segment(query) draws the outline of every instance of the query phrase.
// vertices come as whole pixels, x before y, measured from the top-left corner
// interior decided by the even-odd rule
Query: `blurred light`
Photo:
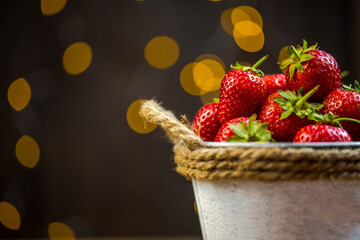
[[[250,66],[250,67],[253,65],[247,62],[239,61],[239,65],[240,64],[244,66]]]
[[[17,111],[19,111],[25,108],[29,102],[31,97],[31,89],[27,81],[24,78],[20,78],[16,80],[9,86],[7,97],[8,97],[9,104]]]
[[[243,21],[238,23],[237,23],[235,27],[233,32],[235,41],[239,47],[245,51],[250,52],[256,52],[262,49],[265,40],[263,31],[262,30],[256,23],[249,21]]]
[[[222,26],[225,32],[231,36],[233,36],[233,30],[234,26],[232,22],[231,16],[233,9],[234,8],[229,8],[222,12],[220,19],[221,26]]]
[[[289,46],[286,46],[282,48],[279,53],[278,59],[278,63],[280,63],[284,60],[290,57],[288,55],[286,52],[286,48]],[[280,70],[285,74],[287,70],[287,68],[283,69]]]
[[[234,27],[238,23],[244,21],[250,21],[256,23],[262,30],[263,25],[263,21],[261,16],[259,12],[254,8],[249,6],[240,6],[236,8],[231,12],[231,19]]]
[[[139,114],[141,103],[142,105],[143,100],[140,99],[135,101],[128,107],[127,114],[127,122],[131,129],[138,133],[143,134],[148,133],[154,130],[157,126],[156,124],[149,123],[145,123],[142,118]]]
[[[14,206],[7,202],[3,201],[1,202],[0,203],[0,222],[6,227],[13,230],[17,230],[20,228],[20,224],[21,220],[20,215],[18,211]]]
[[[190,63],[183,67],[183,68],[180,75],[180,83],[183,89],[188,93],[192,95],[198,96],[201,95],[201,89],[196,84],[194,78],[193,71],[197,63]]]
[[[70,75],[77,75],[85,71],[89,66],[92,60],[92,50],[90,46],[85,42],[76,42],[69,46],[65,51],[63,57],[63,66],[65,71]]]
[[[48,233],[50,240],[75,240],[76,238],[73,230],[67,225],[63,223],[59,222],[53,222],[49,224],[48,229]]]
[[[225,71],[222,65],[218,62],[214,60],[210,59],[204,59],[197,63],[193,71],[194,79],[197,86],[204,91],[214,91],[220,88],[221,82],[225,74]]]
[[[45,15],[52,15],[56,14],[62,10],[65,7],[67,0],[41,0],[40,6],[41,8],[41,12]]]
[[[207,92],[201,95],[200,97],[203,104],[205,105],[205,104],[214,102],[214,98],[219,98],[219,95],[220,89],[217,89],[219,90]]]
[[[198,213],[197,208],[196,201],[194,199],[194,210],[197,214]]]
[[[159,36],[150,40],[147,44],[145,48],[144,54],[145,58],[150,65],[156,68],[162,69],[167,68],[173,65],[177,60],[179,56],[179,47],[176,41],[169,37],[165,36]]]
[[[198,56],[195,61],[198,62],[202,61],[200,60],[210,59],[214,60],[218,62],[222,65],[224,69],[226,68],[224,63],[222,59],[219,57],[213,54],[203,54],[199,56]]]
[[[29,168],[31,168],[35,167],[39,160],[40,156],[40,150],[38,145],[36,141],[32,138],[29,136],[25,135],[20,138],[16,144],[15,150],[16,156],[20,163],[25,166]]]

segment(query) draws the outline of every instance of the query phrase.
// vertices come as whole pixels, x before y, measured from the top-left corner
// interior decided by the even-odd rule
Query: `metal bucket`
[[[298,181],[270,182],[233,180],[211,181],[200,182],[193,179],[193,185],[202,232],[203,240],[243,240],[283,240],[360,240],[360,181]],[[359,142],[350,144],[316,144],[315,147],[359,147]],[[280,147],[295,146],[291,143],[278,143]],[[222,144],[209,143],[213,148]],[[255,147],[259,145],[251,144]]]

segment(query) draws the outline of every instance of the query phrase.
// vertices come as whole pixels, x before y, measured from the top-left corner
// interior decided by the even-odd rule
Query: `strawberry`
[[[293,142],[297,143],[312,142],[352,142],[352,138],[351,137],[347,131],[339,127],[332,126],[320,124],[318,125],[308,125],[300,129],[296,134],[294,138]]]
[[[256,122],[251,116],[250,118],[246,117],[239,117],[230,120],[223,124],[216,136],[215,139],[216,142],[270,142],[275,141],[271,137],[271,132],[267,130],[267,123],[263,123],[258,120]]]
[[[315,101],[322,101],[326,95],[335,90],[341,88],[341,75],[339,67],[335,59],[328,53],[317,49],[317,45],[307,47],[307,43],[304,39],[302,48],[299,45],[297,50],[294,46],[287,48],[287,53],[290,57],[280,63],[280,69],[287,69],[286,76],[286,80],[288,89],[298,91],[299,87],[304,87],[304,93],[306,93],[318,85],[320,86],[319,90],[315,93],[311,99]]]
[[[335,90],[326,96],[323,102],[324,107],[320,110],[323,114],[327,114],[331,112],[335,115],[337,115],[340,119],[349,118],[360,120],[360,88],[359,84],[356,80],[353,88],[350,86],[342,86],[346,89]],[[351,136],[354,141],[360,141],[360,126],[357,122],[343,121],[341,124],[343,128],[349,132]]]
[[[249,117],[258,110],[267,95],[267,90],[265,82],[262,80],[263,72],[260,70],[256,69],[261,63],[267,59],[266,55],[251,67],[243,66],[238,63],[234,66],[230,66],[234,69],[230,71],[224,76],[221,84],[220,93],[219,114],[219,119],[222,124],[231,119],[238,117]]]
[[[264,81],[267,86],[268,93],[267,94],[269,95],[274,92],[278,92],[276,91],[281,90],[285,91],[287,87],[286,84],[286,79],[284,74],[273,74],[271,75],[265,75],[263,78]]]
[[[301,95],[302,88],[300,88],[297,94],[289,90],[285,92],[280,90],[277,92],[270,94],[264,102],[259,112],[259,120],[269,123],[268,128],[272,133],[273,138],[277,141],[292,141],[294,137],[298,130],[307,125],[311,122],[307,117],[313,112],[317,109],[321,108],[323,106],[321,104],[313,103],[307,103],[306,100],[316,92],[318,88],[318,85],[304,96]]]
[[[201,107],[196,114],[192,123],[192,128],[193,130],[202,140],[207,141],[214,141],[216,135],[221,125],[219,121],[217,113],[218,111],[218,103],[209,103]]]

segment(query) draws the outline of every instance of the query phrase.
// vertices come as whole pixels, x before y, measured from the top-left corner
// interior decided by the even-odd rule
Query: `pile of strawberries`
[[[305,39],[302,46],[288,47],[286,51],[289,57],[279,64],[281,69],[286,69],[286,74],[265,75],[258,67],[267,57],[266,55],[251,67],[244,66],[236,62],[236,66],[231,65],[232,70],[225,74],[221,84],[219,101],[204,105],[197,113],[192,123],[193,131],[205,141],[252,142],[342,142],[360,141],[360,88],[359,83],[355,81],[354,87],[342,85],[340,69],[335,59],[328,53],[318,49],[316,45],[308,47]]]

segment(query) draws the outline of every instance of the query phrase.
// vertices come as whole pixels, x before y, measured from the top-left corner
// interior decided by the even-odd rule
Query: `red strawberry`
[[[246,117],[239,117],[230,120],[223,124],[215,138],[215,142],[227,142],[225,141],[232,142],[270,142],[275,141],[271,137],[271,132],[267,130],[267,123],[261,123],[259,120],[255,121],[251,116],[250,118]]]
[[[303,47],[298,46],[298,50],[293,46],[287,49],[287,51],[289,58],[281,62],[280,67],[282,69],[287,68],[286,79],[288,89],[297,91],[300,87],[304,87],[304,93],[306,93],[316,86],[320,86],[319,90],[313,95],[312,99],[318,101],[322,101],[326,95],[335,90],[341,88],[341,75],[339,67],[335,59],[328,53],[324,51],[318,50],[316,45],[307,48],[307,43],[304,39]]]
[[[278,92],[276,91],[281,90],[285,91],[287,87],[286,86],[286,82],[285,75],[283,74],[274,74],[270,75],[265,75],[263,78],[264,81],[267,86],[268,93],[267,94],[269,95],[274,92]]]
[[[236,66],[231,66],[234,70],[227,73],[224,77],[221,84],[220,93],[219,113],[218,113],[220,122],[223,124],[227,121],[236,117],[249,117],[258,110],[267,94],[266,84],[261,78],[264,74],[260,70],[256,69],[267,57],[267,55],[251,67],[241,66],[238,62]]]
[[[292,141],[294,137],[298,130],[307,125],[311,122],[307,117],[316,109],[320,109],[323,105],[314,103],[309,104],[305,101],[318,89],[318,86],[302,97],[301,93],[302,88],[300,88],[298,93],[296,96],[295,92],[287,91],[285,92],[280,90],[280,91],[270,94],[264,102],[260,110],[259,115],[259,120],[269,123],[268,128],[272,133],[273,138],[277,141]]]
[[[323,102],[324,107],[320,110],[323,114],[327,114],[331,112],[335,115],[337,115],[340,119],[349,118],[355,119],[360,121],[360,88],[359,84],[356,80],[354,89],[348,86],[344,86],[345,90],[336,90],[332,92],[326,96]],[[342,121],[341,124],[343,128],[349,132],[351,136],[354,141],[360,141],[360,126],[358,123],[349,121]]]
[[[217,115],[218,109],[218,103],[209,103],[200,108],[196,114],[192,123],[192,128],[193,130],[202,140],[207,141],[214,141],[216,135],[218,131],[221,126]]]
[[[300,129],[296,134],[293,141],[294,142],[302,143],[307,142],[352,142],[352,138],[351,137],[347,131],[339,127],[325,125],[319,124],[321,125],[308,125]]]

